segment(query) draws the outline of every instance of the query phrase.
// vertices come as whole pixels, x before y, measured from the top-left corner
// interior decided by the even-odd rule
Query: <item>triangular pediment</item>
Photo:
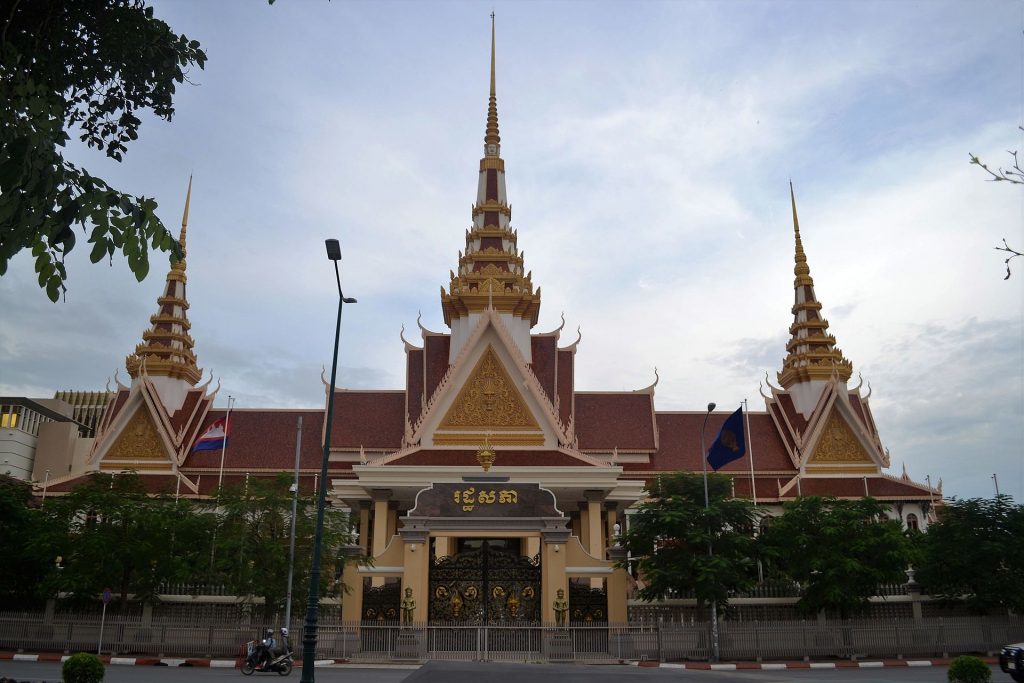
[[[840,403],[836,401],[820,429],[815,430],[817,437],[811,447],[805,463],[805,471],[855,472],[878,471],[879,463],[866,446],[864,435],[858,435],[858,431],[840,408]]]
[[[496,312],[487,309],[463,344],[462,349],[429,399],[419,420],[409,429],[406,446],[476,448],[483,444],[485,437],[492,446],[558,449],[571,443],[566,426],[561,424],[555,407],[525,360]]]
[[[538,422],[531,412],[519,390],[495,352],[493,346],[488,345],[439,425],[439,429],[488,431],[509,429],[516,430],[540,430]]]
[[[140,402],[137,408],[117,435],[112,440],[100,463],[100,470],[123,470],[128,469],[145,470],[164,469],[169,470],[173,469],[172,457],[151,416],[147,406],[144,402]]]

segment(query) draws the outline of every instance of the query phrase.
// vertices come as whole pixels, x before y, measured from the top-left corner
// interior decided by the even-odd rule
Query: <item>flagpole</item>
[[[225,420],[224,437],[222,444],[222,450],[220,462],[218,485],[218,501],[219,497],[220,489],[222,485],[226,446],[228,440],[230,416],[234,400],[233,396],[228,395],[228,406]]]
[[[747,443],[747,447],[750,458],[751,488],[752,491],[753,505],[757,507],[756,484],[754,470],[752,443],[752,438],[749,423],[749,411],[746,397],[743,401],[744,413],[746,425],[745,435]]]
[[[708,517],[708,554],[709,558],[713,557],[710,519],[708,515],[709,511],[709,498],[707,474],[707,454],[705,446],[705,434],[706,426],[709,416],[716,406],[715,402],[710,402],[707,407],[707,411],[703,422],[700,436],[703,479],[705,499],[705,510]],[[717,611],[717,601],[712,598],[711,605],[712,629],[712,641],[711,662],[717,662],[719,657],[719,641]]]

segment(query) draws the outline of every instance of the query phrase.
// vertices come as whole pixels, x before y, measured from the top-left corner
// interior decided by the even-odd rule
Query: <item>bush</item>
[[[987,664],[980,658],[973,656],[959,656],[951,664],[948,671],[947,678],[950,683],[988,683],[991,679],[991,670]]]
[[[77,653],[67,659],[62,668],[63,682],[68,683],[101,683],[104,678],[104,667],[102,661],[95,655],[88,653]]]

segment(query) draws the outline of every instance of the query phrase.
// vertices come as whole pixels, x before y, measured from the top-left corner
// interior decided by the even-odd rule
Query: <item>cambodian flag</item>
[[[225,447],[228,437],[226,419],[218,419],[211,424],[206,430],[197,440],[192,450],[194,452],[209,450],[216,450]]]

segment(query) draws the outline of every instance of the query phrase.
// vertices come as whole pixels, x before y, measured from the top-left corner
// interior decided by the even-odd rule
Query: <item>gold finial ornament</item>
[[[494,462],[496,458],[496,453],[489,443],[489,435],[485,435],[484,443],[478,450],[476,456],[478,461],[485,472],[488,472],[491,466]]]
[[[791,337],[787,345],[787,355],[783,362],[783,370],[777,375],[780,383],[786,390],[798,383],[815,380],[828,380],[835,374],[844,384],[852,376],[852,364],[836,346],[835,337],[827,333],[829,322],[821,316],[821,304],[816,298],[813,281],[802,243],[792,182],[790,183],[795,241],[794,274],[795,301],[792,310],[795,319],[790,328]]]
[[[540,288],[534,288],[531,275],[524,267],[524,258],[517,245],[518,233],[510,227],[511,213],[505,190],[505,166],[501,154],[496,97],[495,24],[492,16],[490,83],[484,151],[479,167],[480,178],[476,202],[472,208],[473,227],[466,232],[466,250],[459,253],[459,267],[451,275],[448,291],[441,287],[442,311],[446,325],[490,309],[527,322],[530,328],[537,324],[540,304]]]
[[[143,332],[141,344],[137,345],[134,353],[126,358],[126,368],[133,379],[138,377],[143,370],[150,376],[161,376],[184,380],[194,387],[201,379],[203,373],[197,366],[196,357],[193,351],[194,341],[190,335],[190,323],[187,318],[188,303],[186,293],[186,237],[193,177],[190,176],[183,215],[179,241],[182,251],[182,258],[171,266],[166,277],[164,293],[157,300],[158,310],[150,319],[151,327]]]

